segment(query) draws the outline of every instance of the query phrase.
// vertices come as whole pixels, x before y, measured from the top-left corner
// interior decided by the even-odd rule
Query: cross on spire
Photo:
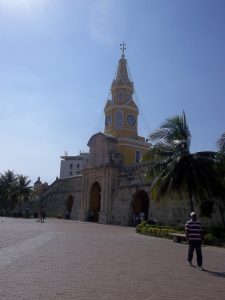
[[[120,44],[120,49],[122,52],[122,57],[124,57],[124,52],[126,49],[126,44],[124,42]]]

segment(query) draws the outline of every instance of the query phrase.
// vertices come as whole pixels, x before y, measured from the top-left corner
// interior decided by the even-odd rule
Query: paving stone
[[[225,249],[213,247],[203,247],[204,266],[206,271],[197,271],[195,267],[191,267],[186,263],[187,245],[174,243],[170,240],[151,237],[136,234],[134,228],[105,225],[67,220],[47,219],[45,223],[38,223],[33,219],[22,219],[0,218],[0,279],[1,285],[0,300],[36,300],[40,299],[61,300],[67,299],[86,300],[92,299],[105,300],[141,299],[197,300],[201,299],[208,300],[220,300],[224,298],[225,292]]]

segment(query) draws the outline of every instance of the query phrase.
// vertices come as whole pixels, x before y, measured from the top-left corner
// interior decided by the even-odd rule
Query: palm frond
[[[149,137],[152,142],[156,142],[156,144],[161,143],[167,145],[180,145],[183,152],[183,148],[187,151],[189,151],[191,136],[189,128],[186,119],[185,113],[183,112],[184,113],[180,116],[176,116],[168,119],[156,130],[149,135]],[[179,147],[177,146],[177,151]]]
[[[217,152],[209,151],[204,151],[191,154],[189,150],[191,138],[191,136],[184,111],[181,116],[177,116],[167,119],[161,126],[161,127],[150,134],[151,141],[155,142],[146,155],[144,161],[149,163],[147,174],[149,180],[151,180],[151,194],[154,199],[159,199],[169,194],[175,194],[177,193],[185,195],[188,199],[191,210],[193,207],[193,198],[201,202],[211,197],[211,199],[219,198],[223,199],[225,192],[225,185],[223,181],[225,177],[225,168],[223,167],[225,156],[222,152],[218,154]],[[221,137],[219,147],[223,150],[225,134]]]
[[[225,153],[225,131],[218,140],[217,142],[217,146],[218,146],[220,152]]]

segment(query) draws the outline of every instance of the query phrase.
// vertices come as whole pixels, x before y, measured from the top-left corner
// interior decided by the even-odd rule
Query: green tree
[[[32,192],[32,188],[29,186],[31,182],[31,180],[29,180],[27,176],[21,175],[16,175],[13,171],[8,170],[4,174],[0,174],[0,208],[6,210],[4,211],[8,214],[14,210],[19,200],[20,209],[19,210],[21,216],[21,206],[22,200],[26,201],[30,198],[29,197]]]
[[[217,143],[218,149],[219,147],[219,152],[224,155],[225,155],[225,131],[218,140]]]
[[[16,191],[17,179],[17,175],[13,173],[15,172],[13,171],[8,170],[3,174],[0,173],[0,186],[1,204],[1,208],[2,208],[7,212],[14,206],[16,197]]]
[[[147,176],[152,182],[151,188],[152,198],[159,199],[165,195],[178,193],[182,195],[184,199],[188,199],[189,203],[190,211],[194,211],[194,200],[201,201],[217,195],[221,195],[222,191],[220,182],[218,179],[215,166],[216,162],[216,152],[205,152],[190,153],[191,134],[187,123],[185,113],[180,116],[176,116],[168,119],[157,129],[149,136],[152,145],[149,151],[144,158],[144,162],[148,162],[148,169]]]
[[[29,186],[31,182],[31,180],[29,180],[27,176],[22,175],[18,175],[17,180],[16,189],[17,195],[19,198],[19,204],[20,210],[19,208],[20,215],[21,217],[22,211],[21,213],[21,208],[22,198],[25,202],[28,201],[29,197],[32,192],[32,190],[31,186]]]
[[[225,133],[223,133],[219,139],[218,138],[217,144],[219,151],[217,157],[218,162],[217,169],[218,175],[221,180],[224,190],[223,196],[215,198],[215,202],[218,208],[221,218],[224,228],[225,226]]]

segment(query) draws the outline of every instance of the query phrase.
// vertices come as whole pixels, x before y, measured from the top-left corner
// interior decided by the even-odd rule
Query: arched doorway
[[[149,209],[149,199],[148,194],[144,191],[143,190],[136,192],[136,194],[134,195],[134,199],[132,203],[132,209],[133,213],[132,215],[133,217],[132,224],[135,226],[143,220],[147,220],[148,219]]]
[[[66,200],[66,210],[65,217],[66,219],[70,219],[71,214],[74,200],[72,195],[69,195]]]
[[[88,216],[89,221],[94,222],[98,222],[99,218],[99,214],[101,206],[101,188],[98,182],[95,182],[92,186],[90,192],[90,197],[89,214],[89,218]]]

